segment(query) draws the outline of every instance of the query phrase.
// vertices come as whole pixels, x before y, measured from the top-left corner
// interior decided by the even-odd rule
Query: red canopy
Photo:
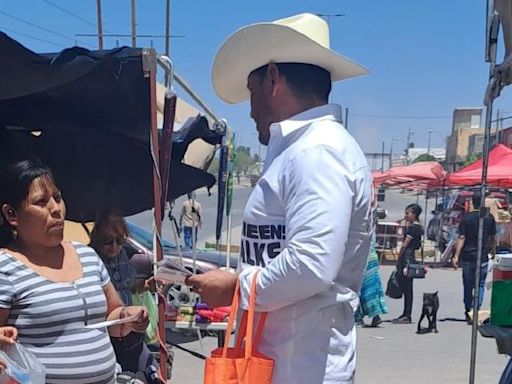
[[[501,144],[497,144],[489,153],[487,176],[487,181],[488,185],[492,186],[510,188],[512,187],[512,149],[509,148]],[[481,183],[483,160],[479,159],[473,163],[449,175],[447,180],[449,185],[477,185]]]
[[[416,188],[425,189],[430,186],[438,186],[443,181],[446,176],[446,172],[438,162],[420,162],[405,166],[393,167],[385,172],[374,172],[372,175],[374,179],[374,184],[379,185],[384,184],[388,186],[395,186],[406,187],[410,186]]]

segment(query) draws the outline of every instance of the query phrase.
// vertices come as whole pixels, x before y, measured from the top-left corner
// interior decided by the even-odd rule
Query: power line
[[[3,11],[0,11],[0,14],[13,19],[17,21],[49,33],[72,41],[75,42],[75,39],[61,33],[54,31],[25,20],[13,15],[7,13]],[[86,44],[92,47],[93,46],[87,43],[82,42],[80,43]]]
[[[35,40],[42,42],[60,47],[67,47],[64,45],[60,44],[43,39],[39,38],[20,32],[15,31],[8,28],[2,27],[0,28],[3,30],[8,31],[12,33],[16,34]]]
[[[401,116],[385,115],[381,115],[361,114],[354,113],[351,115],[356,116],[372,118],[393,119],[445,119],[452,118],[452,116]]]
[[[46,3],[54,7],[62,12],[79,20],[86,24],[95,28],[97,27],[97,25],[79,16],[56,4],[51,1],[47,0],[42,0]]]
[[[70,11],[59,5],[54,3],[53,1],[47,0],[41,0],[49,5],[50,5],[64,13],[76,19],[81,21],[86,24],[95,28],[96,30],[97,26],[97,25],[93,23]],[[112,33],[112,32],[104,28],[103,27],[103,31],[108,33]],[[128,41],[128,40],[123,38],[123,40]],[[88,45],[91,46],[93,45]]]

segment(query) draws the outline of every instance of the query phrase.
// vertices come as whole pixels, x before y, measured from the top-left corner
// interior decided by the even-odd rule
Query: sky
[[[445,138],[450,133],[453,110],[458,107],[481,107],[488,79],[489,65],[484,61],[486,0],[424,0],[406,1],[374,0],[270,0],[246,1],[171,0],[171,34],[179,36],[171,39],[171,56],[177,71],[215,112],[219,116],[225,118],[237,133],[237,145],[250,145],[256,152],[258,148],[254,122],[249,118],[249,104],[230,105],[217,98],[211,84],[211,68],[216,51],[229,35],[243,26],[257,22],[270,21],[305,12],[327,15],[343,14],[329,19],[332,49],[362,64],[371,71],[369,75],[335,83],[330,101],[349,109],[348,128],[366,152],[380,152],[383,141],[387,152],[394,137],[394,152],[405,150],[409,128],[416,147],[426,147],[430,129],[431,147],[443,147]],[[77,44],[89,49],[97,49],[97,37],[76,36],[97,33],[96,0],[0,0],[0,29],[35,52],[55,52]],[[165,0],[136,0],[137,34],[163,36],[165,25]],[[104,34],[130,34],[130,0],[101,0]],[[512,92],[506,89],[493,107],[505,116],[512,115]],[[155,47],[160,52],[164,52],[164,40],[159,37],[137,39],[138,47]],[[130,38],[105,37],[105,49],[131,44]],[[502,62],[503,54],[500,48],[497,61]],[[177,87],[178,94],[185,97],[181,89]]]

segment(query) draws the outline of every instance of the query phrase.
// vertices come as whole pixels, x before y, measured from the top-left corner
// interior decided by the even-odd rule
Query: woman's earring
[[[12,229],[12,234],[13,240],[16,240],[18,236],[18,233],[16,229]]]

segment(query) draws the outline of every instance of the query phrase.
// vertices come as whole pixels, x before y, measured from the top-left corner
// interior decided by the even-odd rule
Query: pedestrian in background
[[[413,294],[413,278],[407,276],[407,266],[416,262],[415,253],[421,246],[422,237],[424,231],[418,219],[423,209],[417,204],[411,204],[406,207],[404,217],[406,222],[405,227],[405,232],[404,237],[397,261],[397,276],[403,292],[404,302],[404,309],[402,315],[392,321],[394,324],[410,324],[412,316]]]
[[[363,279],[363,283],[359,297],[360,303],[355,315],[356,324],[360,326],[364,326],[364,317],[367,316],[372,319],[369,327],[376,327],[382,323],[380,315],[388,313],[388,307],[385,298],[379,271],[379,260],[376,247],[376,234],[375,234],[377,219],[377,195],[374,188],[372,191],[372,214],[373,218],[372,233],[372,239],[366,268]]]
[[[459,225],[459,236],[456,245],[455,254],[452,263],[455,269],[462,266],[463,288],[463,299],[465,307],[465,319],[469,325],[472,321],[469,312],[473,307],[474,293],[476,283],[476,265],[478,245],[479,212],[481,197],[480,192],[474,192],[472,198],[473,210],[466,214],[461,221]],[[494,216],[490,213],[484,218],[483,227],[483,236],[481,258],[480,280],[478,285],[479,289],[479,294],[478,309],[482,305],[484,294],[484,287],[487,274],[488,262],[488,256],[490,252],[494,256],[496,252],[496,226]]]
[[[180,219],[180,228],[182,228],[184,236],[184,241],[185,247],[190,249],[195,248],[197,241],[197,233],[202,224],[202,207],[200,203],[196,200],[195,192],[191,192],[187,194],[188,199],[183,202],[181,210]]]

